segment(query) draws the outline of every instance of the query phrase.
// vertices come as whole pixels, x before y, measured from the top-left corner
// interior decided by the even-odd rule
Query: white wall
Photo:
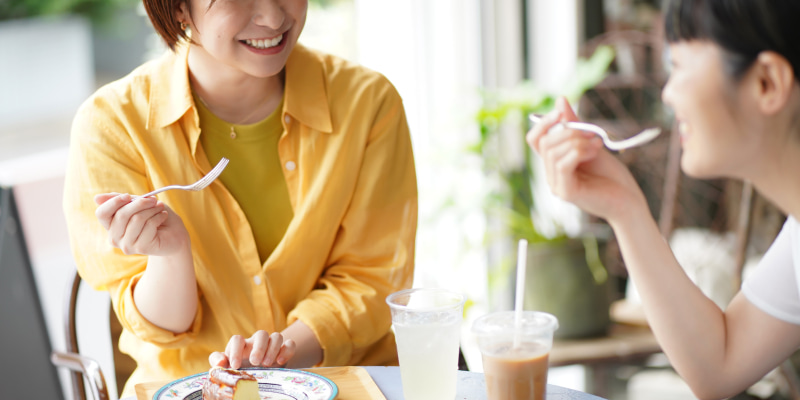
[[[468,309],[463,332],[466,339],[473,317],[484,312],[487,298],[486,259],[482,244],[486,222],[481,207],[486,191],[480,159],[466,150],[479,139],[475,116],[480,104],[482,35],[480,30],[481,2],[477,0],[355,0],[356,14],[357,62],[384,74],[394,83],[403,98],[413,142],[418,179],[420,207],[414,287],[441,287],[464,292],[475,305]]]

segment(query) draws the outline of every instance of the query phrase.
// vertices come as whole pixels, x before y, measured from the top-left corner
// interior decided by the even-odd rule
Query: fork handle
[[[574,121],[569,121],[557,123],[569,129],[574,129],[588,131],[593,132],[605,138],[606,133],[598,126],[590,123]],[[529,119],[534,123],[538,123],[542,121],[543,116],[537,114],[529,113]]]
[[[150,192],[146,194],[137,197],[145,198],[143,197],[150,197],[168,190],[177,189],[181,188],[181,186],[177,185],[173,185],[169,186],[166,186]]]

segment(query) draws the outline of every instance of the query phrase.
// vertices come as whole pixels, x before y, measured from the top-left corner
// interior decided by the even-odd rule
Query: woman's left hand
[[[294,356],[296,349],[296,343],[290,339],[285,339],[282,333],[278,332],[269,333],[263,330],[259,330],[249,338],[245,339],[240,335],[234,335],[229,341],[224,352],[214,352],[209,357],[210,366],[218,366],[237,369],[243,367],[282,367]]]

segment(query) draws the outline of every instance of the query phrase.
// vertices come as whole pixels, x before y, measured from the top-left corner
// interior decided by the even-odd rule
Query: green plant
[[[502,126],[508,122],[516,122],[520,129],[519,146],[525,146],[524,136],[530,126],[526,117],[529,113],[545,113],[553,109],[557,97],[564,96],[574,105],[586,91],[602,81],[614,57],[614,51],[609,46],[600,46],[590,58],[578,60],[572,80],[563,88],[561,93],[552,93],[541,90],[533,83],[528,81],[510,90],[484,93],[484,104],[477,116],[480,129],[480,141],[470,149],[482,156],[486,172],[497,176],[502,184],[487,198],[486,207],[488,215],[501,221],[504,228],[515,242],[523,238],[532,243],[553,242],[568,240],[566,233],[561,230],[554,236],[543,234],[536,226],[536,200],[533,189],[534,185],[533,155],[530,151],[524,151],[524,161],[515,166],[503,165],[501,156],[495,147]],[[596,240],[592,237],[584,238],[588,264],[596,281],[604,281],[607,275],[598,255]]]
[[[108,19],[113,12],[120,7],[138,2],[138,0],[4,0],[0,2],[0,21],[5,20],[17,19],[44,16],[51,16],[67,14],[76,14],[85,16],[94,22],[100,22]]]

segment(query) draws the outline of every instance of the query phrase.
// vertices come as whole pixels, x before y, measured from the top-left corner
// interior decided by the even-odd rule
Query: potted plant
[[[605,333],[609,324],[610,287],[607,273],[600,259],[597,236],[592,234],[570,236],[556,223],[554,232],[545,232],[539,225],[543,211],[537,208],[540,198],[535,189],[534,156],[525,145],[524,135],[530,127],[526,116],[531,113],[543,114],[552,109],[558,96],[563,95],[575,105],[582,94],[602,81],[615,55],[611,47],[599,47],[589,59],[579,59],[572,80],[559,94],[542,91],[533,82],[525,82],[509,91],[485,93],[484,104],[477,117],[482,138],[471,150],[481,155],[486,173],[496,176],[498,185],[487,197],[485,204],[487,215],[501,226],[500,232],[491,232],[489,240],[517,241],[524,238],[529,242],[527,258],[525,308],[550,312],[558,317],[560,326],[556,336],[563,338],[592,336]],[[499,150],[505,135],[510,141],[526,148],[516,163],[508,161],[508,154]],[[513,279],[513,256],[509,254],[497,269],[501,280]],[[497,281],[498,277],[490,277],[490,282]]]
[[[6,0],[0,4],[0,21],[7,20],[49,16],[72,15],[80,15],[88,18],[94,22],[101,23],[109,18],[113,12],[123,5],[135,3],[135,0]]]

